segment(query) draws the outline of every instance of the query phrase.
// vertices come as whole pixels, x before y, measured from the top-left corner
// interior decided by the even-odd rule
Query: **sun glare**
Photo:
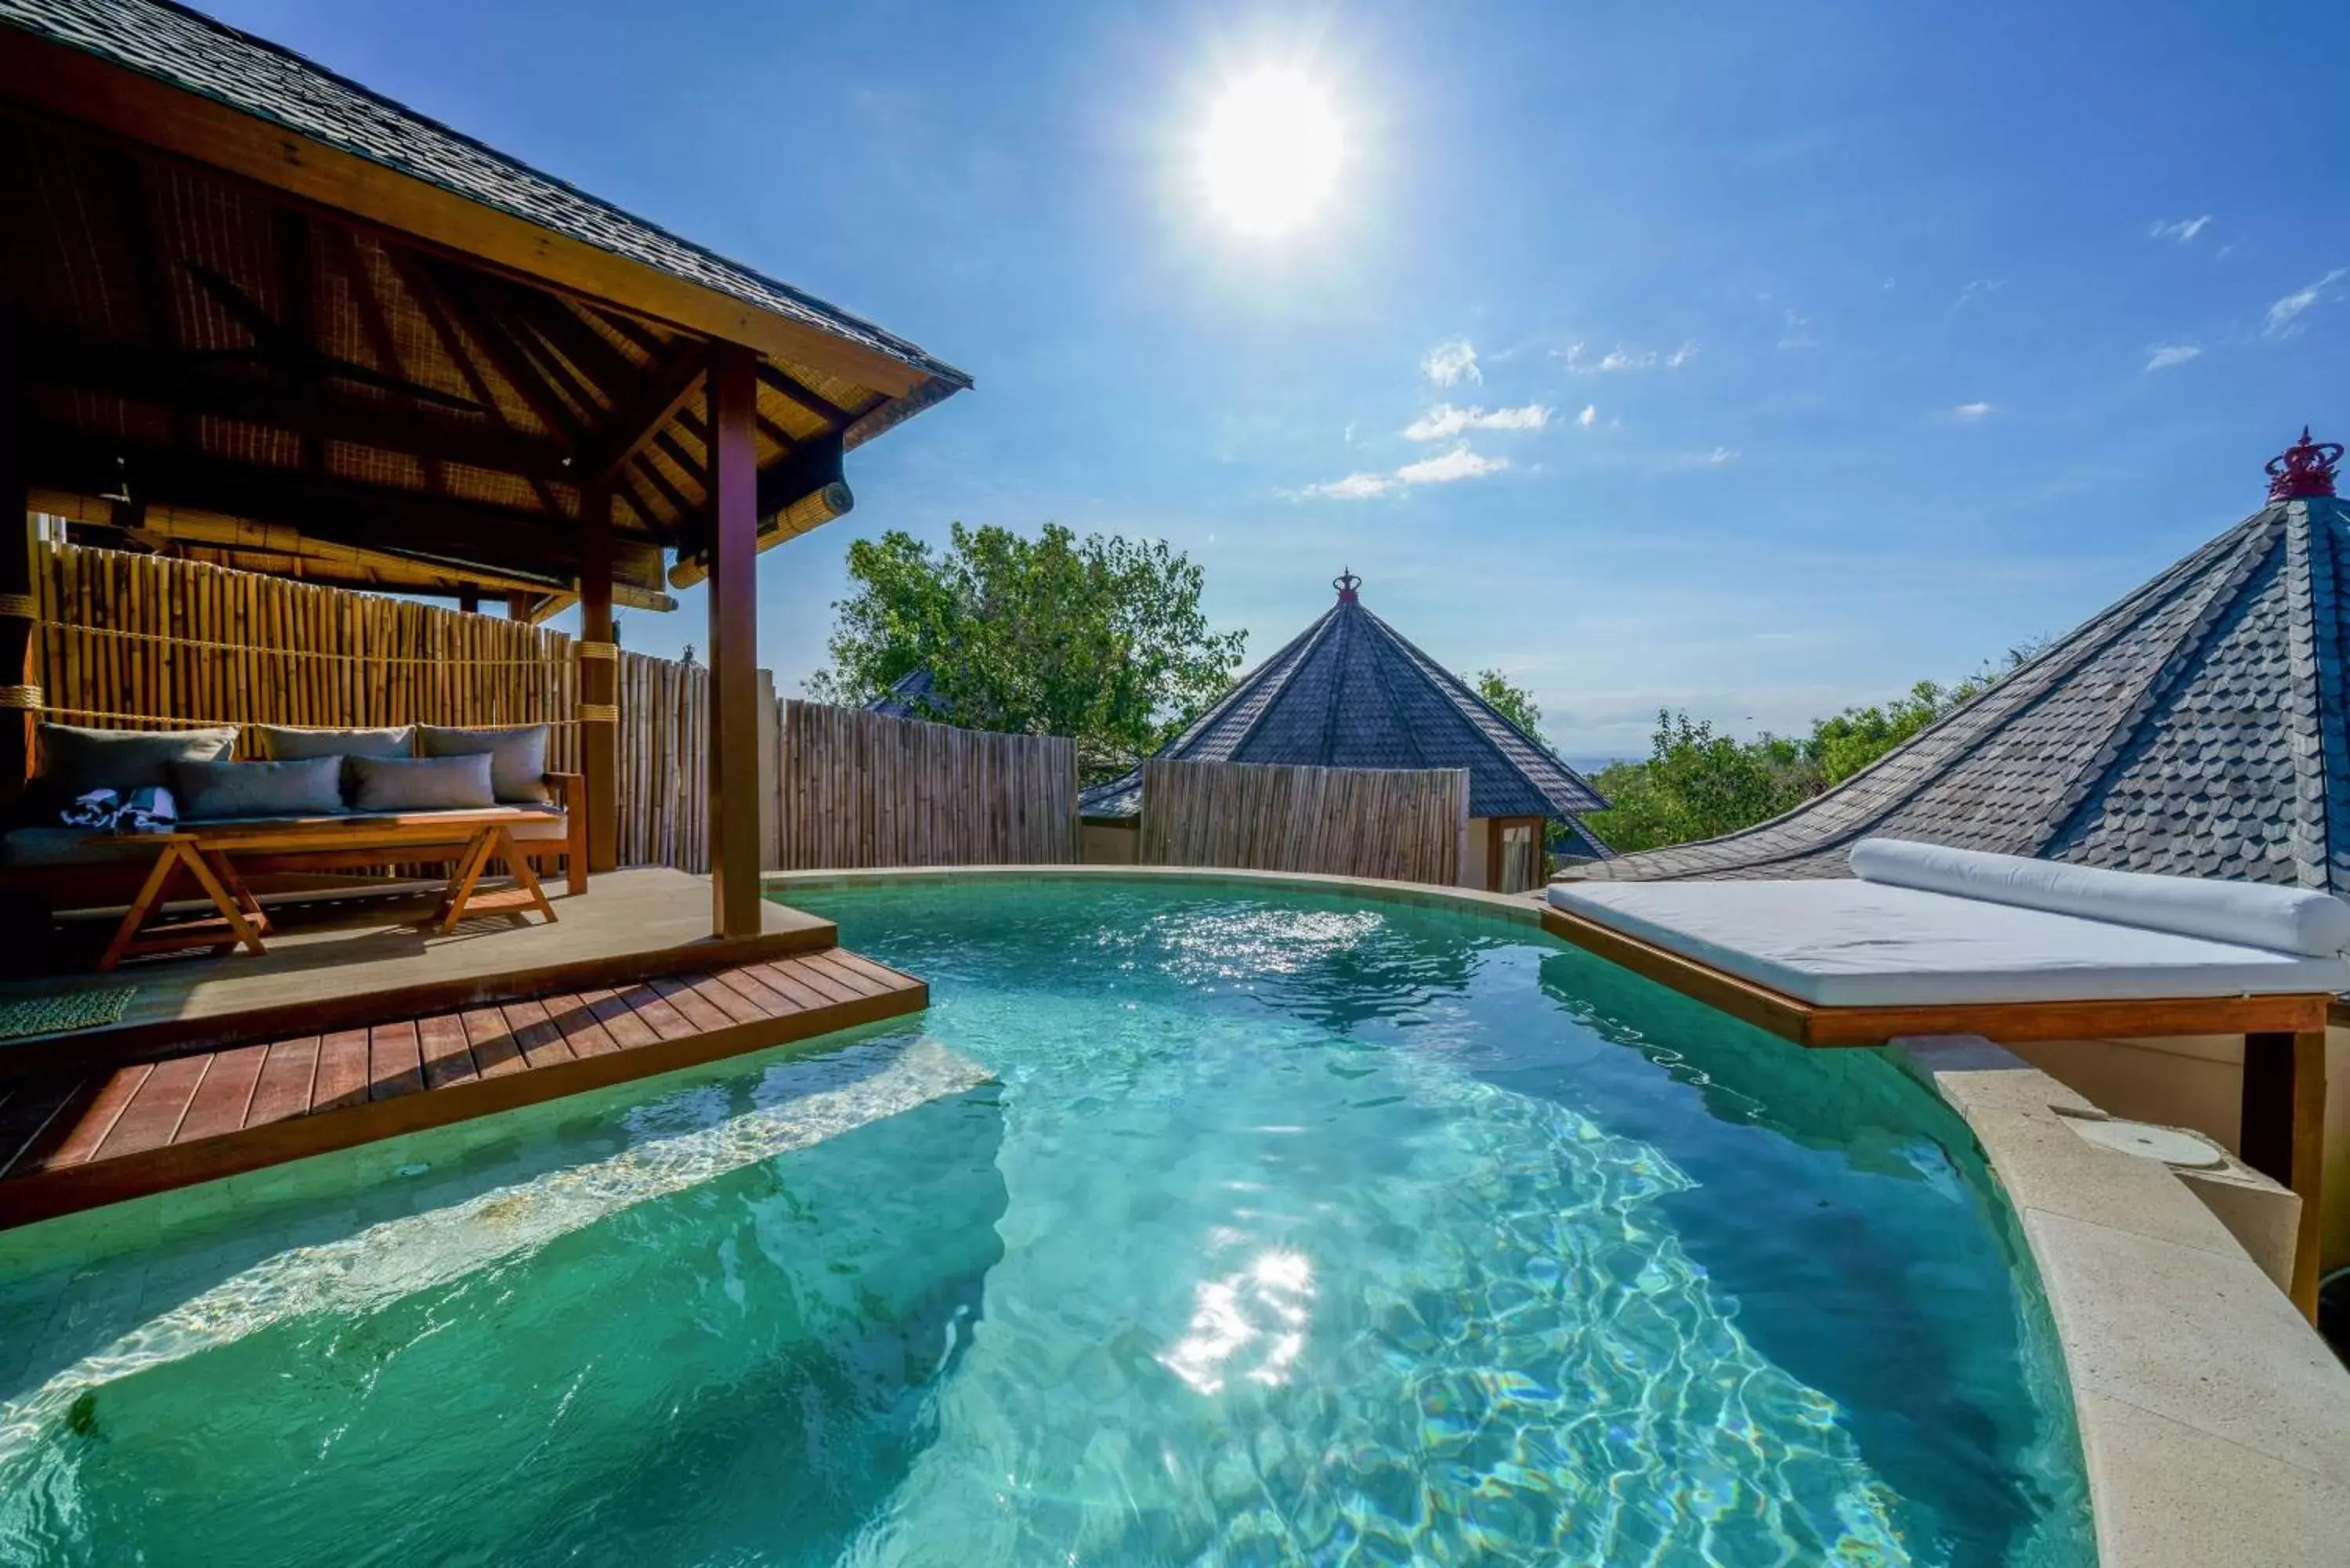
[[[1267,66],[1229,81],[1211,105],[1199,145],[1199,173],[1208,205],[1234,232],[1269,238],[1295,230],[1312,219],[1329,201],[1346,152],[1344,129],[1325,87],[1294,69]]]

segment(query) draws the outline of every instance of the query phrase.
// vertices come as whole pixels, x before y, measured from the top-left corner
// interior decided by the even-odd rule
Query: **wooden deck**
[[[506,1001],[402,1014],[378,1005],[375,1023],[300,1033],[145,1061],[21,1076],[0,1087],[0,1229],[739,1054],[920,1010],[928,1003],[923,982],[838,948],[776,959],[682,970],[610,988],[543,989]]]
[[[427,929],[434,895],[277,907],[267,953],[144,960],[103,975],[82,971],[0,984],[0,996],[131,985],[137,991],[120,1023],[62,1034],[0,1042],[0,1080],[102,1061],[118,1063],[196,1048],[366,1026],[387,1017],[424,1015],[537,991],[574,992],[618,986],[688,967],[704,970],[831,947],[837,937],[831,922],[770,902],[760,936],[722,941],[710,936],[712,891],[708,878],[664,868],[639,868],[596,876],[585,894],[554,898],[559,920],[546,925],[508,914],[469,919],[447,934]]]

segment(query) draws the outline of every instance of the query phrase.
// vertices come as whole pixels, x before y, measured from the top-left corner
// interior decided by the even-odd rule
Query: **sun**
[[[1326,87],[1288,67],[1263,67],[1230,80],[1212,102],[1198,145],[1198,173],[1208,206],[1229,228],[1246,236],[1271,238],[1294,231],[1313,219],[1330,201],[1347,152],[1345,130]]]

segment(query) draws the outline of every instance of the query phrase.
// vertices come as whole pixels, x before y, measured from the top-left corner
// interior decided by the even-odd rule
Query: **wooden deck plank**
[[[494,1007],[468,1009],[461,1015],[479,1077],[493,1078],[525,1071],[527,1066],[502,1011]]]
[[[804,967],[835,980],[857,995],[872,996],[884,994],[896,987],[887,980],[868,974],[847,965],[830,961],[829,954],[808,954],[798,961]]]
[[[340,1030],[322,1035],[313,1090],[312,1111],[331,1110],[362,1103],[369,1099],[369,1055],[368,1029]]]
[[[835,975],[808,964],[804,958],[793,958],[777,965],[804,986],[830,1002],[837,1002],[861,1000],[867,993],[860,988],[853,988]]]
[[[733,1022],[753,1023],[780,1014],[749,992],[729,985],[713,974],[698,977],[691,988],[694,994]]]
[[[404,1020],[369,1028],[369,1099],[380,1100],[423,1091],[425,1086],[418,1033],[414,1020]]]
[[[695,1029],[704,1031],[724,1028],[738,1020],[700,994],[696,984],[706,977],[697,972],[683,975],[656,978],[647,982],[652,991],[665,1001]]]
[[[0,1174],[4,1174],[37,1146],[55,1122],[72,1114],[73,1104],[83,1090],[86,1080],[68,1074],[52,1078],[26,1081],[0,1092]]]
[[[825,955],[840,965],[869,977],[887,990],[899,990],[919,982],[900,971],[845,949],[833,949]]]
[[[517,1046],[533,1070],[574,1059],[560,1029],[556,1026],[543,1002],[534,999],[504,1004],[502,1010]]]
[[[440,1013],[419,1020],[417,1023],[421,1065],[428,1090],[469,1081],[478,1076],[463,1021],[455,1013]]]
[[[191,1102],[172,1142],[184,1142],[241,1129],[245,1125],[250,1105],[267,1055],[267,1044],[254,1044],[218,1053]]]
[[[169,1145],[213,1061],[209,1054],[172,1059],[158,1064],[134,1095],[99,1147],[96,1158],[103,1160]]]
[[[151,1064],[139,1064],[109,1075],[74,1127],[46,1158],[36,1162],[28,1150],[19,1161],[23,1169],[60,1168],[82,1164],[94,1156],[153,1068]]]
[[[245,1126],[252,1127],[307,1113],[311,1106],[321,1041],[315,1035],[273,1042],[265,1049],[265,1061],[247,1111]]]
[[[638,984],[620,989],[616,994],[663,1041],[689,1038],[699,1032],[694,1024],[649,984]]]
[[[552,994],[542,1000],[550,1019],[562,1033],[574,1058],[611,1054],[621,1048],[607,1031],[584,997],[574,994]]]
[[[832,1004],[836,999],[813,987],[789,966],[789,960],[746,966],[756,978],[803,1007],[818,1007]]]
[[[620,1049],[631,1049],[656,1044],[660,1038],[658,1033],[617,993],[608,989],[581,992],[581,999],[593,1013],[608,1036]]]
[[[55,1083],[0,1085],[0,1147],[36,1123],[43,1130],[34,1153],[0,1176],[0,1227],[16,1225],[764,1049],[920,1009],[928,989],[910,976],[892,988],[863,970],[875,992],[844,999],[837,975],[831,988],[735,963],[611,991],[553,991],[493,1006],[380,1018],[364,1027],[239,1044],[98,1074],[59,1075]]]

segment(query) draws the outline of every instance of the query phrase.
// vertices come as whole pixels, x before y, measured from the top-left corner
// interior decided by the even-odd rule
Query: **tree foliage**
[[[1530,737],[1539,738],[1541,711],[1529,691],[1510,682],[1499,670],[1490,669],[1477,672],[1471,683],[1476,694]]]
[[[1116,771],[1157,747],[1222,692],[1242,659],[1245,633],[1211,634],[1200,607],[1201,569],[1166,545],[1091,534],[1081,540],[1063,525],[1047,524],[1033,540],[995,525],[971,529],[957,522],[948,548],[939,552],[900,530],[851,544],[847,565],[855,591],[836,604],[830,668],[811,678],[808,690],[817,700],[853,705],[873,701],[914,670],[928,670],[935,695],[921,705],[925,716],[979,729],[1072,736],[1089,777]]]
[[[1599,771],[1592,781],[1611,804],[1611,810],[1589,815],[1590,826],[1612,847],[1624,853],[1713,837],[1759,824],[1849,778],[1891,750],[1987,691],[2044,646],[2033,641],[2008,650],[2003,659],[1950,687],[1920,680],[1907,693],[1878,705],[1851,707],[1814,722],[1809,733],[1799,738],[1765,733],[1740,742],[1684,713],[1660,710],[1648,760],[1616,763]]]

